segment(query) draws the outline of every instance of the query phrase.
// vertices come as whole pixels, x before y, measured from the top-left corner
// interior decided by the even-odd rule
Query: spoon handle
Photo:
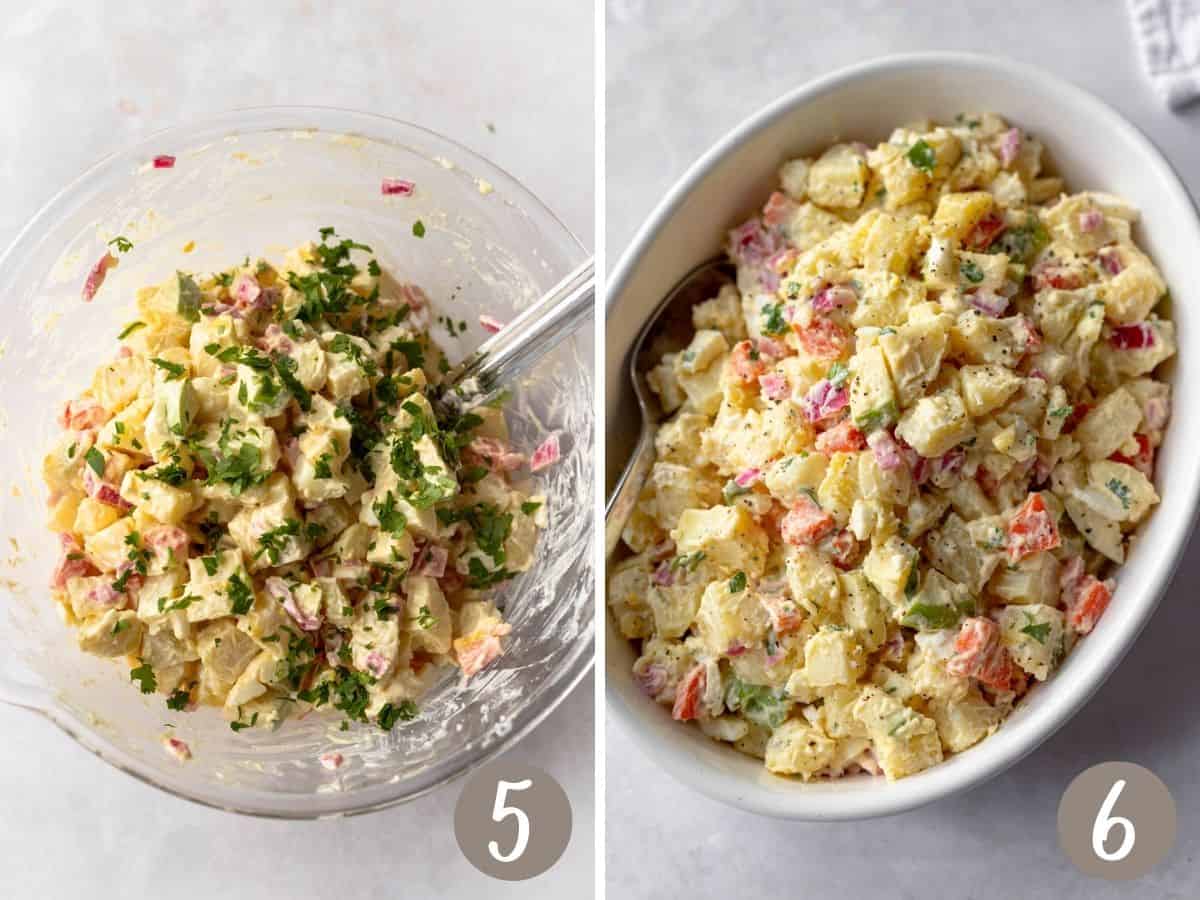
[[[637,444],[607,505],[605,523],[605,560],[610,561],[653,465],[655,458],[655,437],[659,427],[644,416]]]
[[[440,398],[447,406],[461,410],[485,403],[551,350],[564,338],[572,334],[594,309],[595,287],[594,258],[589,257],[538,300],[482,344],[449,374],[440,391]]]

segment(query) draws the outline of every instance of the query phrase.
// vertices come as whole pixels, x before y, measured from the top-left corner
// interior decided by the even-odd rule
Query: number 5
[[[508,792],[525,791],[533,785],[529,778],[519,782],[498,781],[496,795],[492,813],[493,820],[498,823],[511,816],[515,816],[517,820],[517,838],[509,853],[501,854],[497,840],[488,841],[488,849],[490,854],[497,862],[508,863],[520,858],[526,850],[529,841],[530,825],[528,817],[521,808],[505,806]]]
[[[1126,784],[1125,779],[1119,779],[1113,785],[1101,806],[1093,825],[1092,834],[1092,850],[1100,860],[1113,862],[1119,861],[1127,857],[1132,851],[1135,841],[1135,829],[1133,823],[1127,818],[1119,816],[1110,816],[1115,803]],[[1106,851],[1104,844],[1113,826],[1121,826],[1124,836],[1121,845],[1112,853]]]

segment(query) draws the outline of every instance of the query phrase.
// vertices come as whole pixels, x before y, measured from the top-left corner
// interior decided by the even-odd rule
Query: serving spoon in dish
[[[691,310],[697,304],[715,296],[723,285],[735,283],[736,273],[732,264],[722,257],[701,263],[684,276],[666,295],[650,315],[635,341],[629,360],[629,370],[641,417],[641,426],[637,443],[607,505],[605,529],[605,560],[611,558],[652,467],[655,455],[655,437],[665,412],[646,382],[646,372],[663,353],[684,346],[692,330]]]
[[[594,308],[595,288],[594,257],[589,257],[534,303],[489,338],[448,373],[432,394],[432,405],[439,416],[454,416],[495,399],[509,384],[552,350],[560,341],[574,332]]]

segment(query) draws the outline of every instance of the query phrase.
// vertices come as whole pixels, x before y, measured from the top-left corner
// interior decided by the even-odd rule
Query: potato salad
[[[487,596],[487,589],[531,567],[539,527],[545,523],[544,497],[523,493],[513,483],[527,459],[509,445],[503,412],[486,406],[450,418],[436,414],[428,394],[449,367],[428,334],[430,302],[420,289],[383,273],[368,248],[322,228],[320,240],[291,251],[283,268],[248,261],[215,275],[178,274],[136,293],[136,317],[119,333],[120,348],[61,414],[62,435],[43,461],[52,529],[60,535],[62,554],[52,579],[53,593],[85,652],[129,661],[129,678],[146,694],[158,692],[172,711],[218,705],[233,727],[274,726],[293,713],[317,706],[386,729],[418,715],[418,699],[453,665],[469,678],[497,658],[510,627]]]
[[[647,379],[667,416],[656,438],[657,459],[623,539],[630,553],[610,572],[609,603],[619,630],[641,649],[632,674],[642,691],[709,735],[763,761],[771,772],[808,779],[866,772],[897,780],[928,768],[991,735],[1034,683],[1049,679],[1076,642],[1095,627],[1114,596],[1114,571],[1155,503],[1154,458],[1168,420],[1169,389],[1154,373],[1176,348],[1163,277],[1131,237],[1138,211],[1112,194],[1065,192],[1061,179],[1042,172],[1042,144],[992,113],[900,127],[881,144],[844,143],[781,166],[779,188],[755,217],[730,232],[727,247],[737,280],[694,308],[690,344],[660,345]]]

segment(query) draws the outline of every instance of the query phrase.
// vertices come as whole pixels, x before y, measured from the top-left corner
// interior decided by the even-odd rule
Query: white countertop
[[[1192,898],[1200,895],[1200,775],[1196,762],[1200,726],[1191,692],[1200,681],[1200,657],[1193,637],[1199,632],[1200,543],[1196,542],[1153,620],[1114,675],[1068,726],[1015,768],[979,789],[911,813],[871,822],[824,825],[778,822],[727,809],[681,786],[639,750],[612,719],[607,730],[607,878],[610,896],[630,900],[679,896],[742,897],[1020,898],[1024,900],[1121,897]],[[691,162],[736,123],[789,88],[835,68],[889,53],[927,49],[971,50],[1003,54],[1050,68],[1099,94],[1148,133],[1180,170],[1195,197],[1200,197],[1200,107],[1173,117],[1150,91],[1134,52],[1126,9],[1120,0],[1087,3],[1041,0],[898,4],[882,0],[788,3],[729,0],[668,4],[640,0],[609,0],[607,39],[607,256],[614,263],[646,215]],[[1076,872],[1057,848],[1055,811],[1070,779],[1092,764],[1109,760],[1131,760],[1154,770],[1171,788],[1179,809],[1178,841],[1172,855],[1146,878],[1126,887],[1088,879]]]
[[[99,157],[150,131],[236,106],[289,103],[339,106],[378,112],[415,122],[458,140],[509,170],[555,211],[587,246],[593,242],[593,11],[590,4],[537,2],[399,4],[376,0],[331,6],[312,2],[157,4],[107,4],[40,0],[0,23],[4,52],[0,57],[0,243],[4,244],[54,191]],[[14,900],[92,897],[108,884],[122,897],[221,898],[498,897],[591,897],[594,874],[593,687],[591,677],[512,753],[554,775],[566,788],[574,809],[574,833],[566,854],[550,872],[521,886],[494,882],[475,871],[460,854],[452,833],[452,817],[461,782],[401,808],[349,820],[305,824],[252,820],[204,809],[167,796],[105,766],[37,716],[0,707],[0,895]]]

